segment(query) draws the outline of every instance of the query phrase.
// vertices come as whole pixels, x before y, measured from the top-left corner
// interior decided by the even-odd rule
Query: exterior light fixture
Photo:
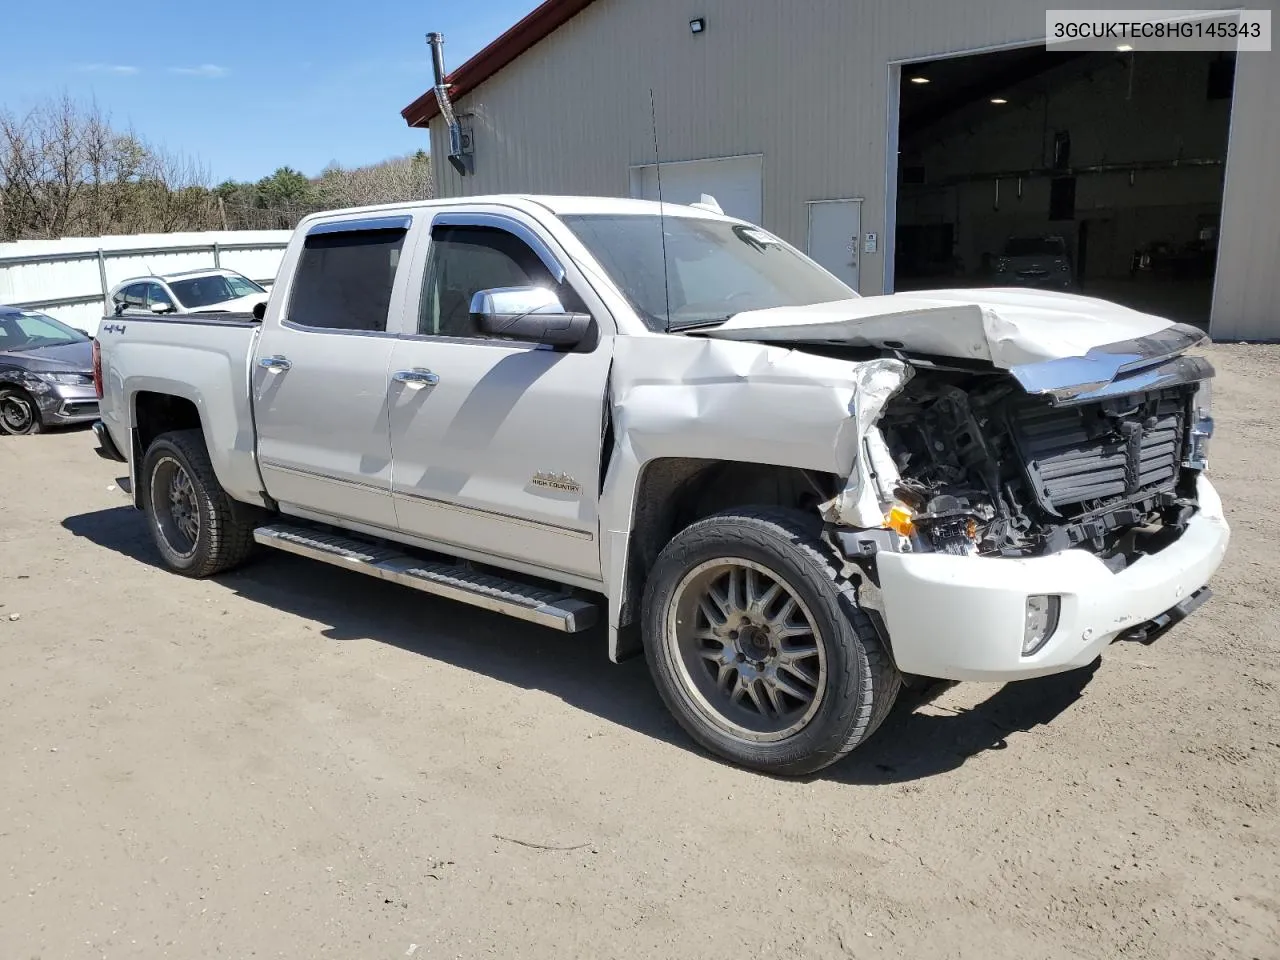
[[[931,81],[927,78],[922,76],[915,76],[910,78],[910,82],[914,84],[927,84]]]
[[[706,25],[705,18],[699,17],[694,19],[690,20],[689,24],[691,32],[696,35],[705,31]]]
[[[1130,52],[1134,50],[1133,46],[1129,44],[1121,44],[1116,47],[1117,52]]]

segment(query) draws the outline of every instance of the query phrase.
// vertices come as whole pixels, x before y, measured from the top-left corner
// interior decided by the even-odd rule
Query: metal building
[[[1045,9],[1019,0],[790,0],[549,0],[447,77],[470,171],[462,177],[445,162],[451,139],[430,89],[401,112],[409,125],[430,128],[438,191],[443,197],[509,192],[655,196],[654,161],[660,158],[664,199],[686,202],[710,192],[726,211],[760,223],[814,256],[865,295],[904,289],[1006,282],[1007,253],[1059,244],[1069,258],[1062,287],[1206,324],[1218,339],[1280,339],[1280,122],[1280,53],[1107,52],[1067,54],[1044,50]],[[1124,9],[1120,4],[1089,0],[1088,9]]]

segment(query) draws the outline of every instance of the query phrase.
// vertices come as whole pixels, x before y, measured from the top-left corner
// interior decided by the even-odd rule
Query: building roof
[[[452,99],[461,98],[498,72],[587,7],[596,0],[546,0],[529,14],[446,77]],[[441,111],[432,88],[400,112],[410,127],[426,127]]]

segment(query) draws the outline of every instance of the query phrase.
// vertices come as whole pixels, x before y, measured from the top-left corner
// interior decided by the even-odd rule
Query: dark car
[[[92,421],[98,417],[98,400],[92,373],[92,340],[88,335],[43,314],[26,309],[0,305],[0,434],[16,435],[37,433],[45,427]]]
[[[1070,289],[1074,284],[1073,273],[1065,239],[1059,236],[1038,237],[1012,237],[1007,240],[1001,256],[995,262],[996,282],[1002,285],[1028,286],[1055,289]]]

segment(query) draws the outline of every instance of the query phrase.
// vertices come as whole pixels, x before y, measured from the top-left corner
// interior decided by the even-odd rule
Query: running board
[[[597,618],[597,605],[567,595],[479,572],[455,563],[412,557],[391,547],[321,531],[306,526],[277,523],[256,528],[254,538],[260,544],[401,584],[424,592],[459,601],[565,632],[580,632],[594,625]]]

